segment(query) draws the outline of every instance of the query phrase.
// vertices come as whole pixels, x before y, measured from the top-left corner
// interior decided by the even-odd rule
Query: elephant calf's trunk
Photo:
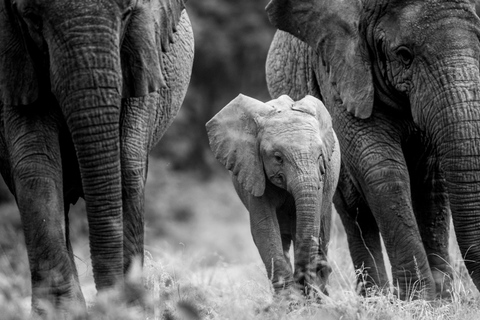
[[[330,268],[327,262],[323,250],[325,246],[324,239],[320,236],[321,213],[323,185],[315,179],[300,180],[295,183],[296,186],[292,188],[295,201],[297,222],[296,229],[295,254],[295,277],[296,281],[303,289],[312,285],[319,287],[323,292],[328,277]]]

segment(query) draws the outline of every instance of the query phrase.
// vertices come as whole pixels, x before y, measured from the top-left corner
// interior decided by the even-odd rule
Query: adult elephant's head
[[[279,195],[279,188],[286,190],[294,197],[296,211],[296,229],[294,241],[295,280],[302,285],[315,283],[323,290],[330,271],[326,258],[330,227],[331,199],[323,199],[324,189],[334,187],[326,184],[327,176],[334,180],[333,172],[327,172],[332,167],[329,163],[335,146],[335,137],[331,122],[331,117],[321,101],[309,95],[296,103],[286,95],[265,103],[245,96],[239,95],[206,124],[211,147],[216,157],[233,175],[244,189],[256,197]],[[264,243],[256,245],[269,246],[272,244]],[[274,233],[273,229],[266,231]]]
[[[77,154],[87,208],[93,263],[97,287],[109,286],[123,275],[122,192],[121,188],[119,123],[122,97],[141,97],[158,90],[163,84],[159,48],[167,49],[173,31],[183,8],[183,1],[165,0],[150,1],[144,0],[0,0],[0,94],[4,106],[20,107],[26,105],[35,105],[39,108],[60,108],[71,133]]]
[[[325,102],[344,106],[359,118],[368,118],[371,114],[375,95],[375,107],[386,112],[400,112],[413,120],[429,137],[434,146],[446,179],[454,224],[461,250],[467,267],[477,287],[480,288],[480,159],[480,77],[479,68],[480,46],[480,21],[475,12],[475,4],[469,0],[394,1],[376,0],[272,0],[267,7],[270,20],[277,27],[292,34],[309,44],[318,54],[320,58],[318,62],[319,74],[323,74],[322,95],[332,100]]]

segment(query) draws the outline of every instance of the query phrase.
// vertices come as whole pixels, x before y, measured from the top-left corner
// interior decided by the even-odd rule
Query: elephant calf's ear
[[[299,101],[291,108],[295,110],[300,110],[310,114],[316,118],[319,124],[319,129],[320,133],[323,143],[323,153],[327,161],[329,161],[333,153],[335,145],[335,138],[330,114],[322,102],[318,98],[308,95]]]
[[[0,1],[0,90],[2,102],[6,105],[27,105],[36,101],[39,96],[39,88],[37,76],[33,61],[30,56],[27,47],[28,35],[24,33],[21,26],[21,22],[14,12],[15,8],[10,3],[10,1]]]
[[[335,95],[335,99],[341,100],[344,107],[358,118],[368,118],[371,114],[373,107],[374,90],[373,85],[371,67],[368,61],[365,45],[360,37],[358,28],[360,13],[360,0],[271,0],[266,9],[270,22],[276,27],[293,35],[308,44],[312,49],[316,51],[321,61],[319,62],[324,81],[329,81],[330,91]]]
[[[263,169],[263,164],[259,152],[259,143],[257,137],[259,126],[258,122],[267,114],[273,110],[273,108],[255,99],[240,94],[212,118],[206,125],[210,146],[215,156],[227,169],[231,171],[243,188],[255,196],[259,196],[263,195],[265,187],[265,175]]]

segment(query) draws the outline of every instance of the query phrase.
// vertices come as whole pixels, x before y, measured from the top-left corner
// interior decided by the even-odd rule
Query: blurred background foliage
[[[156,157],[162,157],[170,163],[173,170],[193,170],[201,172],[203,178],[209,178],[219,167],[209,148],[204,124],[222,108],[240,93],[262,100],[270,100],[265,81],[265,62],[269,46],[275,30],[270,24],[264,10],[267,1],[247,0],[240,1],[230,0],[191,0],[186,3],[195,36],[195,56],[192,77],[185,101],[175,121],[152,154]]]

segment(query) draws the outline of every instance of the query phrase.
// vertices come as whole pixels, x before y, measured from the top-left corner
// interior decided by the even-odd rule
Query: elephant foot
[[[390,289],[388,283],[383,285],[378,285],[374,282],[362,280],[359,279],[357,282],[356,289],[356,293],[361,296],[366,297],[373,297],[377,296],[388,295]]]
[[[317,294],[309,296],[305,296],[305,292],[299,290],[294,286],[289,287],[289,288],[282,291],[274,296],[274,304],[277,305],[286,306],[286,312],[289,313],[311,305],[317,303],[315,304],[321,303],[321,297]]]
[[[421,299],[429,301],[434,300],[435,296],[435,285],[432,278],[423,278],[419,279],[415,277],[403,279],[401,280],[397,280],[397,284],[394,288],[394,295],[400,299],[405,301],[409,301]]]
[[[48,299],[36,298],[32,297],[32,318],[47,319],[88,319],[87,308],[84,300],[82,295],[82,299],[73,299],[70,297],[57,297],[53,299]]]
[[[390,289],[390,285],[386,274],[377,272],[378,268],[370,268],[362,266],[361,268],[356,269],[356,280],[357,278],[356,286],[356,293],[364,297],[371,297],[380,295],[384,295],[388,294]]]
[[[293,286],[293,281],[291,276],[289,277],[279,277],[275,280],[272,281],[272,284],[275,294],[279,294],[281,295],[292,290]]]
[[[323,259],[317,259],[313,262],[304,270],[297,267],[295,271],[295,287],[307,297],[317,297],[323,295],[328,295],[327,285],[329,276],[333,270],[327,260]]]
[[[435,283],[436,293],[436,299],[450,300],[452,299],[451,292],[452,294],[453,277],[452,273],[448,272],[449,271],[445,272],[438,269],[433,269],[432,272],[433,278]]]
[[[73,275],[70,280],[63,281],[61,276],[57,275],[52,271],[41,283],[34,283],[32,290],[32,314],[41,318],[58,318],[58,316],[64,315],[69,317],[73,315],[75,319],[87,319],[87,310],[85,300],[80,288],[81,287]]]

